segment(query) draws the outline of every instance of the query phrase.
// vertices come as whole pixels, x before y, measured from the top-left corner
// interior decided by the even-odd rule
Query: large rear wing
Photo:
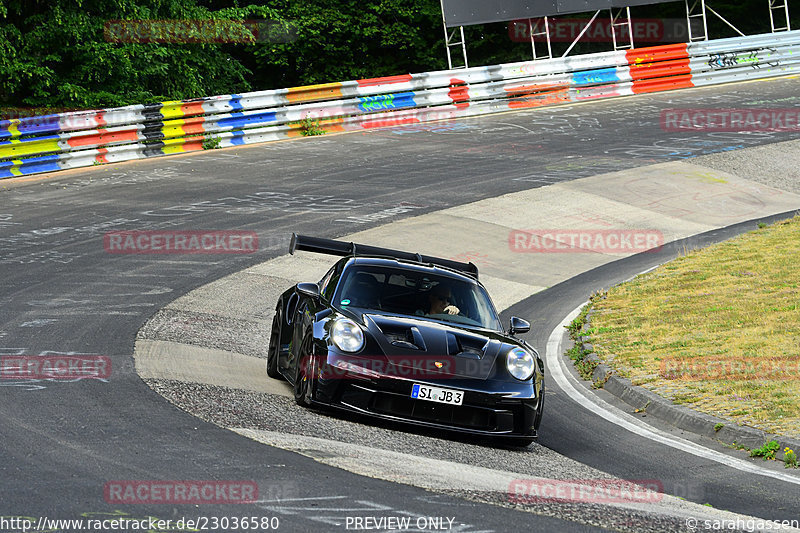
[[[293,232],[290,245],[290,254],[294,254],[296,250],[306,251],[338,256],[351,256],[356,257],[360,256],[383,257],[436,265],[459,271],[478,280],[478,267],[471,262],[467,263],[441,258],[385,248],[327,239],[300,235]]]

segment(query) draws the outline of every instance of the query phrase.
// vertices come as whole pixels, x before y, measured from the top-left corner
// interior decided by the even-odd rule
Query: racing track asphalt
[[[677,135],[658,130],[660,110],[674,107],[771,106],[796,106],[795,79],[696,90],[317,139],[256,146],[67,172],[43,178],[0,181],[0,355],[98,354],[112,357],[111,379],[70,382],[0,379],[0,457],[2,516],[77,518],[86,513],[122,513],[175,519],[185,515],[230,515],[241,512],[237,506],[111,505],[103,500],[103,486],[107,481],[131,479],[250,479],[258,482],[262,499],[324,498],[295,513],[281,515],[284,530],[320,529],[320,522],[310,522],[311,509],[329,507],[325,514],[409,513],[430,516],[456,516],[464,531],[487,530],[521,531],[533,528],[581,532],[585,526],[429,493],[419,489],[356,476],[277,449],[268,448],[178,411],[144,385],[133,369],[131,357],[136,332],[157,309],[201,284],[284,253],[287,235],[292,231],[334,237],[395,219],[579,177],[797,138],[791,133]],[[232,229],[257,231],[262,247],[256,254],[241,256],[117,256],[103,251],[103,232],[130,229]],[[653,457],[635,448],[615,461],[606,450],[625,451],[604,427],[575,413],[561,412],[557,396],[550,401],[544,444],[606,470],[617,468],[636,479],[643,467],[637,459]],[[587,286],[578,285],[563,295],[549,293],[553,312],[569,306]],[[729,500],[716,486],[704,489],[727,505],[743,505],[744,489]],[[760,515],[785,503],[753,498]],[[669,454],[659,457],[665,471],[685,458]],[[753,496],[768,488],[750,484]],[[358,500],[358,506],[337,504]]]
[[[541,313],[537,305],[522,309],[522,316],[548,326],[534,343],[546,352],[550,396],[562,400],[565,393],[579,403],[556,401],[559,421],[577,415],[593,422],[570,430],[570,438],[528,448],[523,453],[477,445],[476,439],[458,439],[375,423],[361,424],[325,413],[311,413],[293,405],[285,382],[264,379],[264,347],[272,318],[271,304],[285,288],[301,281],[320,279],[331,263],[329,257],[302,253],[266,262],[211,283],[170,303],[152,318],[139,333],[135,356],[137,371],[160,393],[178,406],[216,424],[237,430],[261,441],[366,475],[439,490],[482,491],[484,500],[496,501],[498,491],[505,492],[511,479],[537,477],[595,479],[607,475],[551,453],[578,440],[595,452],[590,462],[599,470],[618,466],[605,457],[624,458],[624,467],[608,470],[618,475],[636,471],[664,485],[667,492],[701,503],[712,501],[724,509],[739,510],[743,507],[764,518],[791,511],[793,494],[800,478],[777,465],[748,459],[742,451],[724,450],[715,442],[690,442],[678,435],[642,428],[641,418],[628,425],[624,420],[632,408],[594,407],[597,395],[589,391],[583,398],[559,374],[564,359],[547,337],[549,330],[564,332],[551,313]],[[673,162],[606,174],[476,202],[342,236],[344,240],[455,257],[467,250],[481,250],[481,276],[501,310],[541,290],[543,285],[554,285],[614,259],[614,254],[519,254],[508,243],[507,233],[518,226],[519,213],[524,211],[526,228],[571,227],[593,221],[602,228],[614,223],[663,231],[668,241],[678,239],[668,254],[644,255],[657,264],[681,250],[734,234],[714,229],[745,221],[734,230],[754,229],[759,222],[792,215],[800,202],[800,196],[707,168],[705,157],[692,164]],[[783,152],[785,165],[797,164],[797,141],[746,150],[715,165],[737,168],[739,160],[770,162],[774,152]],[[619,454],[615,448],[593,449],[592,430],[613,434],[612,443],[637,452]],[[649,512],[707,514],[711,508],[675,509],[666,498]],[[629,523],[629,516],[620,517],[606,508],[601,515],[602,525]],[[682,462],[658,464],[672,447],[690,455]],[[624,262],[620,262],[592,283],[600,289],[615,270],[629,274]],[[753,481],[765,487],[760,493],[737,485]],[[585,519],[587,514],[572,515],[572,510],[562,507],[559,515]],[[735,485],[719,499],[715,487],[730,485]],[[476,467],[492,468],[466,477]],[[395,463],[406,465],[400,469],[383,466]],[[628,430],[646,438],[632,438]],[[687,240],[680,235],[702,235]],[[543,292],[538,302],[549,300]],[[602,416],[615,424],[601,423]],[[446,462],[422,463],[423,459]]]

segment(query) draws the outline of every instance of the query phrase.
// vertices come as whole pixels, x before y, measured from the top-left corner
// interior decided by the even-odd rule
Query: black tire
[[[269,343],[266,367],[268,376],[275,379],[284,379],[278,370],[278,357],[281,340],[281,334],[282,322],[280,309],[277,309],[273,321]]]
[[[307,337],[303,342],[298,357],[294,383],[294,397],[297,404],[304,407],[310,407],[313,401],[316,385],[315,381],[316,377],[318,361],[312,354],[312,341],[311,337]]]
[[[540,392],[540,398],[539,403],[537,407],[537,411],[534,419],[533,428],[538,432],[539,427],[542,419],[543,413],[543,408],[545,396],[545,390],[544,381],[542,381]]]

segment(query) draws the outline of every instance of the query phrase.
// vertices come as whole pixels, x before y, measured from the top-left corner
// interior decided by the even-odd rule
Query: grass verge
[[[610,290],[605,298],[594,298],[590,335],[594,351],[601,359],[636,384],[691,408],[767,431],[800,438],[800,245],[800,216],[757,230],[702,250],[692,251],[653,271]]]

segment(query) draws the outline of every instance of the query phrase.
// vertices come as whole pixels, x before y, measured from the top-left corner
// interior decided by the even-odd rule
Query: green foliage
[[[98,0],[9,0],[0,10],[4,17],[0,31],[0,104],[12,102],[16,105],[79,108],[105,107],[170,99],[181,99],[251,90],[251,72],[231,55],[230,45],[211,43],[186,44],[164,43],[121,43],[106,41],[104,32],[107,22],[118,20],[156,20],[267,17],[275,13],[264,6],[213,11],[197,5],[194,0],[118,0],[114,2]]]
[[[205,137],[202,143],[203,150],[209,150],[216,149],[220,148],[221,140],[218,136],[210,135]]]
[[[591,309],[591,304],[588,304],[582,308],[578,316],[568,325],[566,327],[570,335],[573,340],[577,340],[579,336],[581,330],[587,321],[587,317],[588,313]]]
[[[300,126],[300,131],[301,135],[306,136],[317,136],[326,134],[325,130],[320,127],[320,123],[319,119],[314,120],[308,117],[299,122]]]
[[[328,0],[280,0],[272,3],[281,13],[282,19],[295,31],[296,39],[285,43],[269,43],[253,48],[252,63],[245,63],[257,71],[257,82],[260,86],[285,87],[392,75],[429,70],[446,66],[441,31],[440,3],[435,0],[367,0],[359,2],[344,2]]]
[[[771,460],[775,459],[775,454],[779,449],[779,445],[776,441],[772,440],[773,441],[766,442],[761,448],[757,448],[750,451],[750,457],[762,457],[766,460]]]
[[[439,0],[364,0],[356,3],[330,0],[252,0],[252,4],[241,6],[237,0],[9,0],[0,0],[0,106],[24,107],[91,108],[180,99],[437,70],[446,66]],[[111,42],[103,32],[110,21],[179,20],[274,20],[277,29],[286,29],[290,39],[273,36],[241,43],[175,43]],[[506,22],[465,27],[470,65],[484,65],[530,59],[530,44],[510,41]],[[768,13],[762,0],[729,1],[716,0],[713,7],[746,33],[768,32]],[[685,18],[684,5],[672,3],[634,8],[633,16],[639,18]],[[571,54],[609,50],[609,43],[580,43]],[[730,36],[730,29],[710,15],[711,38]],[[554,54],[561,55],[569,43],[554,43]],[[587,17],[578,13],[568,18]]]
[[[575,367],[582,379],[589,381],[592,377],[594,371],[599,364],[597,361],[591,361],[586,359],[589,353],[582,349],[580,345],[576,344],[571,349],[566,352],[567,356],[574,361]]]
[[[790,448],[786,447],[784,450],[784,460],[785,468],[798,468],[798,458],[796,453]]]

